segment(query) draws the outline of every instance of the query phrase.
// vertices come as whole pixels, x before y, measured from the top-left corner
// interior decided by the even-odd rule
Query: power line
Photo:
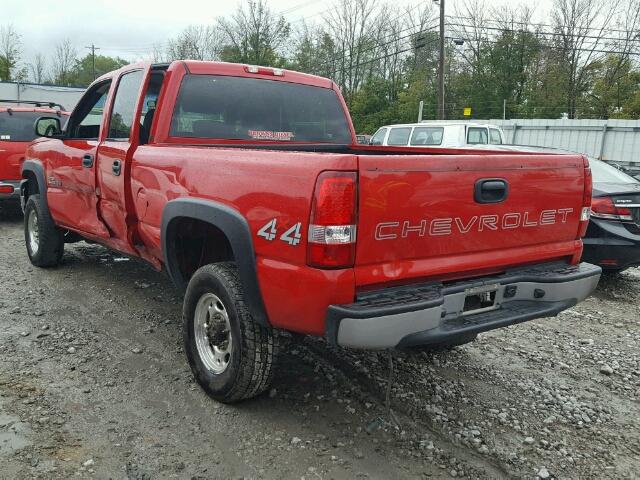
[[[431,26],[426,29],[403,36],[386,43],[376,45],[357,52],[360,55],[374,51],[380,48],[398,41],[425,33],[427,33],[435,28],[435,26]],[[323,64],[324,67],[330,67],[337,62],[352,58],[352,55],[346,55],[345,49],[343,49],[342,54],[324,61]],[[413,49],[413,47],[409,48],[409,49],[391,52],[378,58],[379,59],[384,59],[399,55],[400,53],[404,53]],[[362,63],[358,63],[355,65],[351,65],[351,68],[357,68],[362,65],[370,63],[370,60]],[[425,43],[425,46],[434,42]]]
[[[398,37],[397,35],[417,26],[415,23],[396,32],[392,32],[377,40],[377,44],[347,55],[347,48],[343,47],[337,56],[328,59],[323,62],[325,66],[349,59],[355,55],[361,55],[401,41],[406,38],[425,33],[430,29],[421,31]],[[102,47],[103,49],[137,54],[147,53],[156,48],[166,48],[169,42],[151,44],[147,47],[142,45],[127,47]],[[524,29],[518,30],[493,26],[484,26],[479,29],[504,32],[518,32],[535,34],[549,40],[547,37],[552,37],[564,36],[558,32],[536,31],[532,32]],[[589,48],[578,48],[576,51],[626,55],[632,53],[613,49],[592,49],[597,44],[593,42]],[[531,27],[555,27],[549,24],[515,21],[509,23]],[[390,21],[392,22],[410,14],[423,4],[419,3],[410,8]],[[285,14],[316,2],[317,0],[303,2],[280,13]],[[580,35],[580,38],[586,38],[600,40],[612,40],[619,41],[620,39],[609,37],[599,37],[588,35]],[[465,28],[479,28],[460,22],[458,23],[448,23],[449,26]],[[409,51],[410,49],[398,51],[397,50],[388,55],[382,55],[382,59]],[[329,11],[331,8],[297,20],[302,21]],[[629,35],[633,33],[627,30],[603,29],[608,32],[620,32]],[[463,20],[473,20],[469,17],[451,15],[447,18]],[[544,48],[556,50],[563,50],[565,49],[545,44]],[[481,41],[493,44],[498,42],[484,37]],[[640,42],[640,37],[636,36],[629,40],[635,42]],[[585,30],[601,30],[591,27],[584,27]],[[490,23],[497,24],[497,20],[489,20]],[[353,68],[357,68],[361,64],[357,63]],[[467,37],[465,41],[472,42]]]
[[[614,50],[608,49],[608,50],[589,48],[581,48],[572,48],[571,50],[584,53],[601,53],[605,54],[626,55],[637,55],[639,54],[629,51]],[[558,46],[548,45],[543,45],[543,49],[553,50],[558,51],[566,51],[567,49]],[[482,41],[486,43],[494,45],[500,43],[498,40],[483,39]],[[471,41],[468,39],[461,39],[465,41]]]
[[[601,40],[621,41],[622,39],[610,37],[603,37],[584,35],[568,35],[558,32],[533,31],[521,29],[517,30],[508,28],[494,27],[483,26],[479,29],[503,32],[516,33],[528,33],[537,36],[547,36],[564,38],[568,37]],[[469,25],[457,23],[449,23],[448,25],[450,26],[466,28],[477,28],[472,25]],[[629,39],[624,39],[624,41],[633,42],[640,42],[640,34],[638,34],[634,37]]]
[[[292,12],[299,9],[314,3],[316,3],[320,0],[310,0],[294,6],[293,6],[282,11],[278,13],[278,15],[283,16]]]
[[[554,25],[542,23],[529,22],[525,22],[513,20],[510,20],[509,23],[523,25],[541,27],[558,28],[567,28],[567,25]],[[628,30],[596,27],[586,27],[582,26],[577,29],[582,30],[604,32],[626,33],[628,34],[633,32]],[[464,21],[475,20],[471,17],[451,15],[447,17]],[[496,24],[500,22],[499,20],[492,20],[482,20],[484,21]]]

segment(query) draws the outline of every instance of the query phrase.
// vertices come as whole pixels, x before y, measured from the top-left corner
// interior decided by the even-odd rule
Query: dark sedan
[[[611,271],[620,271],[630,267],[640,265],[640,181],[601,161],[590,159],[590,163],[593,177],[593,195],[590,224],[583,240],[584,244],[583,260],[600,266],[604,269]]]

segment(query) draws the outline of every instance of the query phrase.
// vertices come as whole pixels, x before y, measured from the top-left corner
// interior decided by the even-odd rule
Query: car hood
[[[619,183],[597,182],[593,182],[593,196],[602,196],[615,194],[634,193],[640,193],[640,183]]]

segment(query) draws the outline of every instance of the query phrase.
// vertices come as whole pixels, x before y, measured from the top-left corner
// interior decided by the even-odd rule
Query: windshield
[[[370,145],[383,145],[384,140],[387,130],[387,129],[383,127],[378,130],[370,140]]]
[[[171,125],[170,135],[177,137],[204,138],[313,143],[352,144],[352,138],[345,114],[336,92],[330,89],[271,80],[213,75],[186,75],[182,82]]]
[[[10,114],[6,112],[0,112],[0,141],[29,142],[36,138],[34,127],[36,119],[44,115],[43,113],[35,112],[13,112]]]
[[[638,181],[632,177],[612,166],[602,161],[594,159],[589,159],[589,163],[591,168],[594,182],[603,183],[638,183]]]

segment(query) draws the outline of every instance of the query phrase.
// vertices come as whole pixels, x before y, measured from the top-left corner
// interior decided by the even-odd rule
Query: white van
[[[381,127],[371,138],[370,145],[393,146],[426,146],[459,147],[481,145],[499,145],[504,144],[504,135],[501,129],[496,125],[458,121],[424,121],[420,123],[389,125]]]

